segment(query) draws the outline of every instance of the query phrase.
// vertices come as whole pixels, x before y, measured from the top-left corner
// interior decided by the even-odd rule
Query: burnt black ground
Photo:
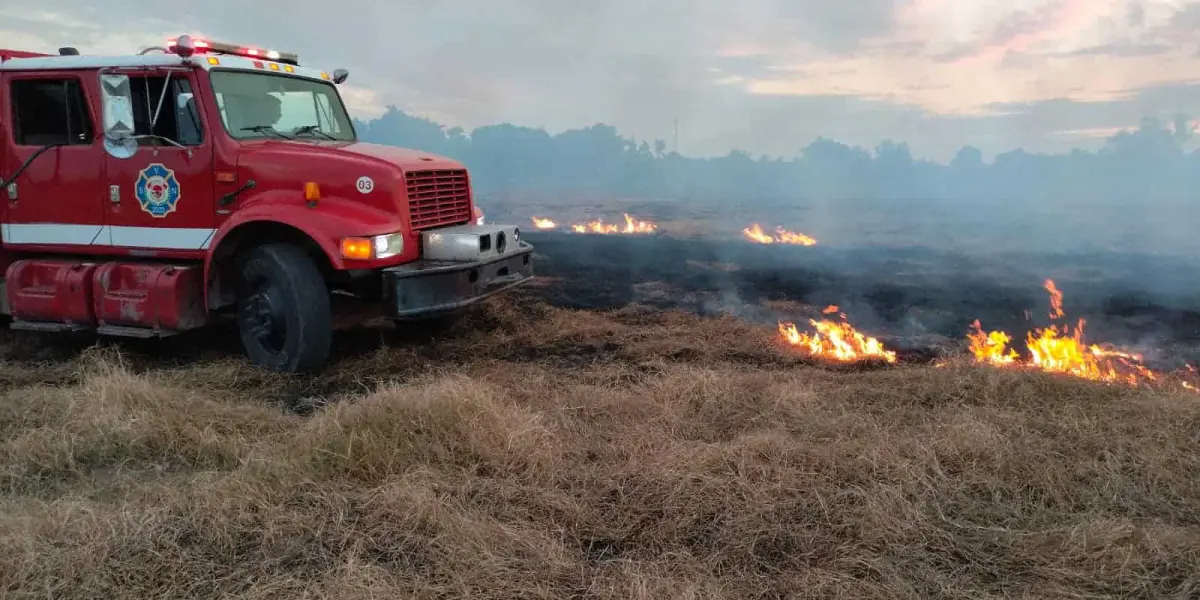
[[[922,247],[886,248],[763,245],[719,239],[677,239],[665,236],[583,235],[553,232],[529,232],[524,237],[537,248],[536,274],[551,280],[538,292],[555,306],[607,310],[635,302],[658,308],[679,308],[700,313],[728,313],[763,322],[789,317],[787,310],[770,310],[763,303],[783,301],[819,306],[837,304],[858,328],[880,335],[904,337],[939,336],[961,339],[976,318],[988,329],[1002,329],[1019,338],[1032,326],[1048,325],[1049,296],[1042,282],[1051,277],[1063,293],[1068,322],[1085,317],[1087,339],[1137,347],[1153,358],[1156,350],[1190,360],[1200,335],[1200,271],[1188,261],[1132,254],[1016,254],[974,257]]]

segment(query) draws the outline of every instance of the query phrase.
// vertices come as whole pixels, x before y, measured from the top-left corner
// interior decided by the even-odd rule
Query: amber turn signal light
[[[372,242],[369,238],[353,237],[341,239],[341,254],[343,258],[358,260],[371,260],[373,256],[373,247]]]
[[[319,185],[315,182],[306,182],[304,187],[305,197],[305,201],[312,202],[320,199],[320,192]]]

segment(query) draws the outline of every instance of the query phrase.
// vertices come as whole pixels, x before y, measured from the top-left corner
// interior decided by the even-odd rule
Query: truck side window
[[[172,76],[168,85],[166,76],[134,76],[130,75],[135,135],[155,135],[170,139],[186,146],[200,145],[203,140],[203,130],[197,105],[189,81],[178,76]],[[141,145],[162,145],[161,140],[151,139],[138,140]],[[157,121],[153,121],[154,111],[158,111]],[[159,102],[165,92],[166,98]]]
[[[94,138],[94,131],[85,96],[78,80],[74,78],[12,80],[11,93],[13,117],[13,136],[16,144],[24,146],[45,146],[53,144],[78,145],[92,145]]]

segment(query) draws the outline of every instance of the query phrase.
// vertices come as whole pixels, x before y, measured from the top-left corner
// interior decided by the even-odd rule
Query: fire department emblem
[[[162,218],[175,211],[180,197],[180,186],[173,171],[158,163],[154,163],[141,170],[135,188],[135,195],[144,211],[156,218]]]

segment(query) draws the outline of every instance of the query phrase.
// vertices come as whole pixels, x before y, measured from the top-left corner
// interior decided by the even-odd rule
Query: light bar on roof
[[[243,46],[201,39],[194,39],[195,53],[210,53],[234,55],[258,59],[263,59],[298,66],[298,55],[294,53],[286,53],[250,46]],[[178,38],[167,39],[167,52],[173,52]]]

